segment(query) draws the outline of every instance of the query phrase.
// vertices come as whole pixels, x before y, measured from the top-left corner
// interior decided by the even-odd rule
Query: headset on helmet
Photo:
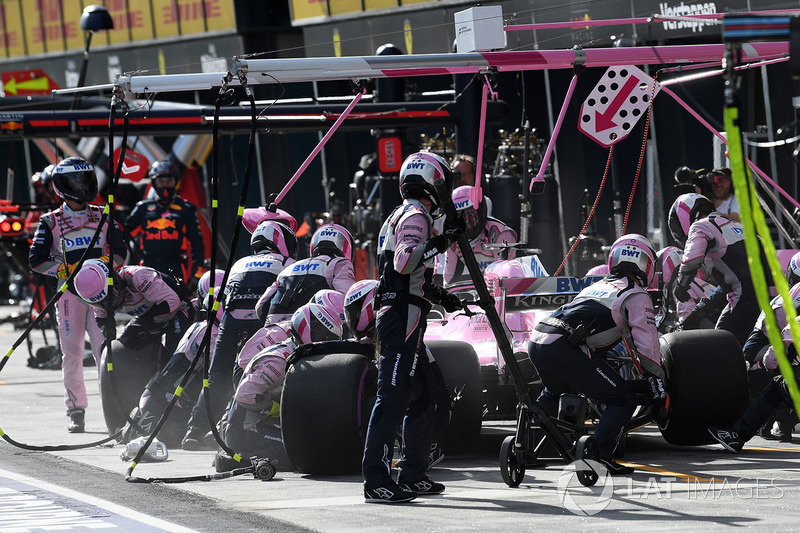
[[[405,199],[409,198],[416,199],[423,198],[428,200],[432,203],[431,214],[435,219],[443,214],[440,200],[438,195],[437,184],[442,192],[450,195],[452,191],[453,175],[451,167],[441,156],[430,152],[419,152],[409,156],[403,163],[399,178],[401,196]]]
[[[653,281],[656,268],[656,254],[650,240],[639,234],[631,233],[618,238],[612,245],[609,251],[608,265],[610,274],[626,274],[634,276],[644,288],[648,288]]]
[[[464,223],[466,237],[471,241],[482,234],[487,220],[487,212],[486,203],[481,197],[477,209],[471,199],[471,195],[473,187],[469,186],[462,186],[457,188],[453,191],[452,198],[455,207]]]
[[[273,220],[265,220],[260,223],[252,233],[250,242],[251,250],[256,253],[266,250],[290,258],[296,259],[297,253],[297,239],[295,235],[289,227],[283,224]]]
[[[800,252],[793,255],[787,265],[785,275],[788,283],[790,287],[800,282]]]
[[[331,256],[342,257],[352,261],[353,259],[353,241],[349,232],[343,227],[337,224],[326,224],[319,227],[312,236],[309,251],[311,258],[322,254]]]
[[[684,245],[688,235],[689,229],[692,223],[704,217],[713,212],[715,208],[712,202],[704,196],[696,193],[688,193],[680,196],[676,199],[671,208],[668,218],[668,223],[672,236],[679,244]]]
[[[75,277],[73,281],[74,288],[79,297],[87,303],[94,306],[99,306],[104,302],[108,292],[108,286],[109,270],[106,264],[102,260],[96,259],[88,259],[83,265]],[[112,269],[109,274],[113,281],[112,289],[114,292],[114,304],[117,305],[123,289],[121,279],[117,272]]]
[[[97,177],[93,168],[85,159],[78,157],[69,157],[58,163],[52,172],[53,187],[57,195],[64,199],[80,203],[86,203],[97,197],[98,189]]]
[[[344,301],[344,311],[346,323],[352,335],[358,338],[368,337],[372,336],[375,326],[375,315],[374,304],[379,283],[377,280],[362,280],[353,284],[347,292]]]
[[[176,193],[176,188],[180,175],[174,164],[167,160],[160,160],[153,163],[150,168],[149,172],[149,176],[151,180],[151,185],[160,200],[172,200]],[[156,181],[160,178],[172,178],[174,181],[172,186],[158,186]]]
[[[342,322],[337,314],[326,309],[319,304],[309,303],[296,310],[291,318],[290,332],[296,344],[302,344],[341,339],[343,333]]]

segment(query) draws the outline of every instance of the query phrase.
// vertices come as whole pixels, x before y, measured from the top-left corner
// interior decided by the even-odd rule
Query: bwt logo
[[[627,256],[634,257],[638,258],[640,256],[641,252],[637,250],[626,249],[622,249],[621,252],[621,256]]]
[[[274,263],[271,261],[256,261],[252,262],[246,263],[245,267],[248,268],[272,268],[272,267]]]
[[[350,295],[346,300],[345,305],[348,305],[354,301],[358,300],[362,295],[362,291],[357,291],[359,292]]]
[[[78,247],[88,247],[91,242],[92,238],[88,236],[80,236],[73,239],[65,238],[65,244],[67,248]]]
[[[406,169],[422,169],[426,166],[424,162],[411,162],[407,165]]]
[[[292,271],[296,272],[311,271],[315,270],[321,265],[317,264],[298,264],[300,265],[295,265],[292,270]]]
[[[337,231],[333,230],[324,230],[320,232],[320,236],[327,237],[336,237],[340,234]]]
[[[455,202],[454,205],[456,209],[457,210],[465,208],[470,206],[471,202],[469,200],[465,200],[463,201]]]
[[[732,228],[731,228],[733,232],[740,235],[744,234],[743,228],[740,228],[734,227]]]
[[[335,330],[336,329],[334,325],[323,315],[321,313],[317,313],[315,314],[318,320],[331,330]]]

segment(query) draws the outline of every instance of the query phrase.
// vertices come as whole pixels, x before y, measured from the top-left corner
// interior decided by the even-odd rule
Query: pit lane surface
[[[31,495],[77,513],[94,531],[117,530],[134,531],[177,530],[178,526],[198,531],[301,530],[337,531],[522,530],[549,528],[556,530],[614,530],[639,526],[649,531],[683,529],[692,530],[747,526],[764,530],[791,530],[797,527],[796,501],[800,495],[799,446],[753,439],[739,456],[724,452],[720,446],[678,447],[667,445],[654,427],[643,428],[628,438],[626,460],[638,469],[632,476],[605,480],[592,489],[581,487],[561,462],[529,469],[519,489],[508,488],[501,479],[497,458],[501,439],[512,431],[511,423],[491,423],[485,430],[479,448],[468,456],[448,457],[429,474],[447,486],[445,494],[395,506],[364,504],[359,476],[313,477],[295,473],[278,473],[272,481],[264,482],[245,475],[225,480],[176,484],[134,484],[124,481],[127,464],[119,459],[120,446],[43,453],[22,450],[0,441],[0,470],[0,495]],[[27,353],[24,344],[11,357],[0,375],[0,429],[14,440],[35,445],[79,444],[101,439],[105,434],[94,368],[84,369],[90,395],[86,435],[67,434],[59,372],[26,368]],[[167,463],[141,463],[133,472],[138,477],[172,477],[211,474],[213,453],[171,450]],[[43,520],[37,527],[13,527],[0,501],[0,531],[59,530]],[[7,324],[0,326],[0,350],[5,354],[20,333]],[[73,491],[59,496],[58,488],[43,493],[42,482]],[[150,516],[169,524],[147,519],[136,513]]]

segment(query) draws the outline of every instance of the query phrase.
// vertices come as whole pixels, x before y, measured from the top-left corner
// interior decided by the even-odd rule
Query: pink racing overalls
[[[60,208],[45,214],[40,218],[29,254],[29,264],[32,270],[47,276],[59,278],[59,267],[68,264],[73,269],[89,245],[101,218],[102,208],[88,203],[83,210],[74,211],[65,202]],[[86,409],[88,402],[83,376],[83,364],[86,336],[88,332],[92,350],[98,369],[103,337],[94,319],[92,309],[72,291],[68,290],[58,299],[55,312],[61,349],[63,355],[62,374],[65,391],[65,404],[68,412],[75,409]],[[107,232],[105,226],[101,231],[95,245],[87,255],[87,259],[98,258],[109,255],[109,249],[113,254],[114,266],[122,265],[126,255],[126,249],[121,228],[116,224],[112,227],[110,244],[106,242]]]
[[[471,241],[473,252],[481,271],[485,270],[488,265],[504,258],[511,259],[516,258],[516,250],[510,248],[506,257],[504,257],[504,250],[490,250],[482,248],[484,244],[514,243],[518,239],[515,231],[497,219],[489,217],[486,222],[484,229],[481,235]],[[445,252],[445,256],[443,277],[445,284],[470,279],[469,273],[458,249],[458,245],[454,244]]]

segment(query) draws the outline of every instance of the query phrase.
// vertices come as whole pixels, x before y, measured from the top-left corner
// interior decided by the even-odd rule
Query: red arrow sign
[[[149,160],[144,156],[135,152],[131,149],[127,149],[125,155],[122,166],[121,177],[126,178],[132,181],[137,182],[141,180],[147,175],[149,168]],[[115,148],[113,155],[115,169],[118,164],[121,148]]]
[[[605,111],[601,113],[596,110],[596,131],[601,132],[617,126],[617,124],[612,120],[621,107],[636,88],[641,81],[634,76],[630,76],[627,80],[625,84]]]

